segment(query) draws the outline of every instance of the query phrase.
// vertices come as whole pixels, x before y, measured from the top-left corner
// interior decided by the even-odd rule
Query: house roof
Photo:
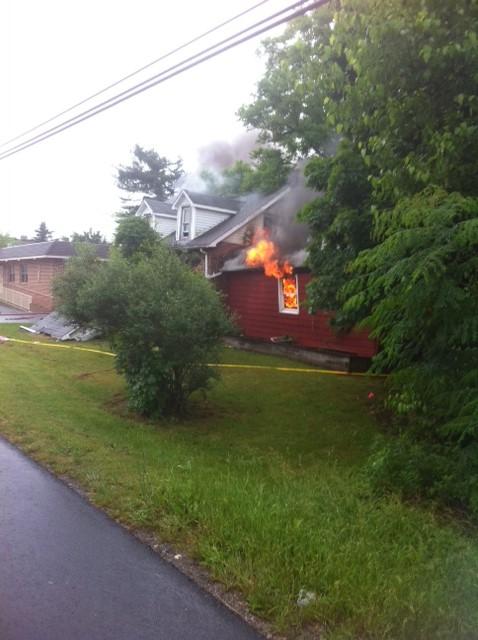
[[[38,242],[28,244],[16,245],[0,249],[0,261],[5,261],[15,259],[40,258],[68,258],[76,255],[75,244],[68,241],[52,240],[54,241]],[[94,245],[96,248],[98,258],[107,258],[110,246],[106,244]]]
[[[212,195],[191,191],[187,189],[183,189],[175,200],[175,204],[178,201],[180,196],[184,193],[187,195],[194,205],[209,207],[225,210],[234,213],[240,210],[242,204],[241,200],[235,198]]]
[[[285,185],[276,191],[268,195],[250,194],[242,199],[240,210],[233,216],[186,243],[180,243],[185,248],[207,248],[214,247],[228,236],[245,225],[273,205],[286,198],[282,204],[282,209],[286,208],[294,215],[304,204],[320,194],[305,186],[302,161],[291,172]],[[289,220],[288,225],[293,221]]]
[[[232,233],[235,229],[243,226],[253,219],[269,206],[281,199],[291,190],[288,186],[282,189],[266,196],[260,196],[257,194],[253,194],[245,198],[241,209],[236,215],[229,218],[197,237],[182,245],[187,248],[205,248],[214,246],[226,235]]]
[[[142,198],[149,206],[153,213],[159,215],[164,214],[174,216],[176,216],[176,210],[172,208],[171,204],[167,202],[163,202],[153,198],[147,197]]]

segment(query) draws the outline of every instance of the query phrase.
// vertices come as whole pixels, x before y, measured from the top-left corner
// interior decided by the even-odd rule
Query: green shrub
[[[409,432],[392,439],[382,439],[377,442],[375,449],[367,463],[365,470],[372,487],[378,493],[397,493],[406,500],[425,499],[456,508],[467,508],[474,517],[478,517],[478,447],[474,446],[464,449],[447,447],[437,443],[433,444],[427,441],[417,442]]]
[[[88,256],[71,260],[64,274],[58,281],[55,288],[59,310],[72,320],[97,327],[108,337],[117,355],[116,364],[118,371],[125,375],[131,409],[145,415],[178,415],[186,410],[189,397],[195,391],[207,389],[211,381],[218,373],[207,364],[215,361],[222,336],[231,329],[231,324],[225,313],[219,294],[206,279],[191,271],[168,247],[148,242],[148,252],[140,251],[126,257],[120,253],[113,253],[109,262],[93,269],[88,267],[92,257]]]

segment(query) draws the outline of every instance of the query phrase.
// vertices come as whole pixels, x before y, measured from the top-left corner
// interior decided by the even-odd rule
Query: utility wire
[[[112,83],[102,89],[42,122],[6,141],[0,144],[0,148],[5,146],[37,130],[41,127],[53,121],[70,112],[76,108],[97,97],[147,69],[179,52],[242,17],[261,6],[272,0],[261,0],[261,1],[221,23],[215,26],[165,54]]]
[[[111,102],[115,101],[119,98],[128,94],[172,71],[190,62],[194,61],[197,57],[207,53],[221,46],[263,24],[283,14],[299,7],[303,7],[308,0],[298,0],[294,4],[287,6],[273,14],[243,29],[237,33],[230,36],[185,59],[139,83],[95,105],[63,122],[35,135],[31,138],[16,145],[0,153],[0,161],[4,155],[21,148],[26,144],[34,140],[38,137],[42,137],[61,127],[63,131],[63,126],[72,123],[93,111],[97,110]],[[287,20],[292,19],[288,15]]]
[[[0,161],[78,124],[114,106],[149,89],[243,43],[308,12],[313,9],[326,5],[330,0],[318,0],[304,5],[304,0],[293,4],[204,50],[132,87],[72,118],[18,145],[0,154]],[[248,32],[278,16],[300,6],[296,11],[262,27],[251,33]]]

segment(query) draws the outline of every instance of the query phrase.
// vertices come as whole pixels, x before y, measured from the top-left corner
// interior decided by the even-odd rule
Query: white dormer
[[[195,237],[195,230],[196,213],[194,204],[188,194],[184,191],[182,191],[173,203],[177,215],[176,220],[176,240],[187,242]]]
[[[176,212],[169,203],[163,202],[152,198],[144,197],[135,214],[140,217],[143,217],[149,221],[152,228],[156,231],[163,237],[170,235],[176,231]]]
[[[199,236],[223,221],[228,219],[235,215],[240,207],[240,202],[234,199],[217,196],[211,196],[194,192],[187,190],[182,190],[175,199],[172,204],[177,213],[176,236],[176,241],[185,243]]]

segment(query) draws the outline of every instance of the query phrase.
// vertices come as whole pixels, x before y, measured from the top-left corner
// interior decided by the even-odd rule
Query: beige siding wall
[[[229,243],[243,245],[244,243],[244,237],[247,231],[249,234],[249,230],[252,234],[258,229],[262,229],[264,224],[263,217],[264,219],[263,213],[256,218],[243,226],[229,236],[225,240]]]
[[[171,218],[162,217],[157,215],[154,216],[153,228],[162,236],[166,236],[176,231],[176,220]]]
[[[196,220],[195,227],[195,237],[196,237],[212,228],[217,225],[224,220],[228,219],[230,215],[224,213],[216,212],[201,208],[195,207]]]
[[[65,260],[44,258],[46,259],[28,260],[13,260],[2,264],[2,282],[4,286],[32,296],[32,302],[31,311],[49,311],[53,309],[52,285],[54,277],[64,271]],[[25,264],[28,280],[27,282],[21,282],[21,263]],[[14,281],[9,281],[9,265],[11,265],[14,271]]]

